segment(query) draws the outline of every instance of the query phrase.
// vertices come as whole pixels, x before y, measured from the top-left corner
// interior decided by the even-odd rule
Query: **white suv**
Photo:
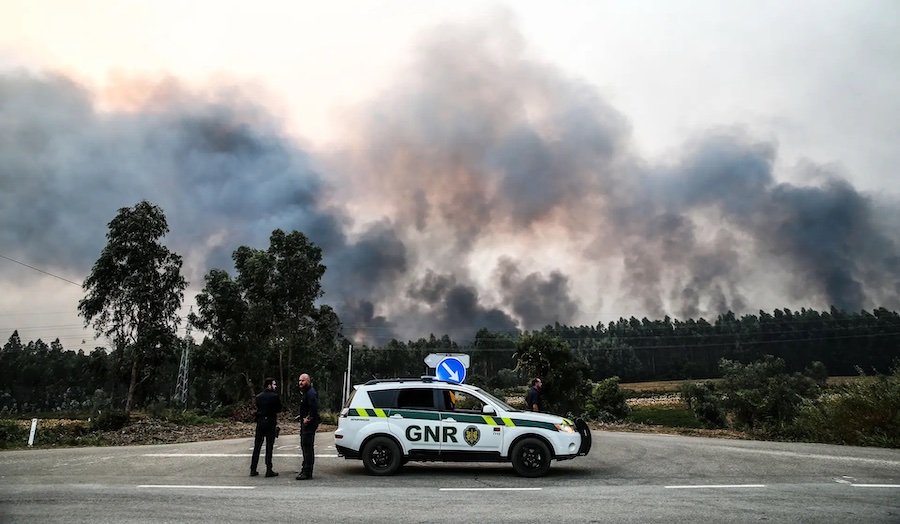
[[[408,460],[442,461],[511,462],[516,472],[525,477],[542,477],[549,469],[551,459],[564,460],[588,454],[591,446],[591,434],[585,422],[579,418],[574,421],[555,415],[517,410],[477,387],[440,381],[429,377],[416,379],[374,380],[356,387],[346,406],[341,412],[335,437],[338,454],[348,459],[361,459],[367,471],[374,475],[392,475]]]

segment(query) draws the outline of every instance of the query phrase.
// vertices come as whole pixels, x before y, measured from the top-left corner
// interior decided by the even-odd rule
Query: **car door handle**
[[[451,418],[447,418],[443,419],[444,422],[448,422],[455,423],[456,421],[455,419]]]
[[[391,418],[400,419],[405,418],[400,414],[395,414],[390,417]]]

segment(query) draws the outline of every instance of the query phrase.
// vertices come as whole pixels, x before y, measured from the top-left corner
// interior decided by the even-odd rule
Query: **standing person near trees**
[[[262,444],[264,439],[266,444],[265,459],[266,470],[265,477],[274,477],[279,475],[274,471],[272,462],[274,441],[277,436],[277,415],[282,409],[280,397],[277,391],[277,380],[271,377],[264,380],[264,390],[255,397],[256,409],[256,430],[250,468],[250,477],[259,475],[257,468]]]
[[[312,380],[308,374],[304,373],[298,377],[298,384],[302,393],[299,410],[300,428],[300,445],[303,458],[301,469],[295,480],[304,480],[312,478],[315,457],[314,452],[314,442],[316,430],[320,422],[318,394],[312,384]]]
[[[531,381],[531,385],[525,397],[526,408],[529,411],[541,412],[543,408],[543,405],[541,392],[542,388],[542,382],[540,378],[535,378]]]

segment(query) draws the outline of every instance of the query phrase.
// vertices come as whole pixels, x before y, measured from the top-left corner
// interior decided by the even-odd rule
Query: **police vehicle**
[[[526,477],[538,477],[547,473],[552,459],[565,460],[587,455],[591,447],[591,435],[586,423],[580,419],[573,420],[550,414],[518,410],[477,387],[470,385],[440,381],[429,376],[413,379],[373,380],[357,387],[340,414],[335,440],[338,454],[348,459],[361,459],[367,472],[373,475],[392,475],[407,461],[449,461],[510,462],[517,473]]]

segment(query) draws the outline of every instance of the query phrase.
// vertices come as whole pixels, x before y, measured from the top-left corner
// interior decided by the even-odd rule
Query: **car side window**
[[[374,390],[368,392],[371,403],[374,408],[391,409],[397,407],[397,403],[398,391],[395,389],[390,389],[386,390]]]
[[[446,390],[443,392],[445,407],[447,410],[467,412],[477,413],[481,413],[482,409],[485,404],[478,398],[466,392],[458,390]]]
[[[400,389],[397,396],[397,407],[401,409],[435,409],[433,389],[427,388],[409,388],[405,389]]]

